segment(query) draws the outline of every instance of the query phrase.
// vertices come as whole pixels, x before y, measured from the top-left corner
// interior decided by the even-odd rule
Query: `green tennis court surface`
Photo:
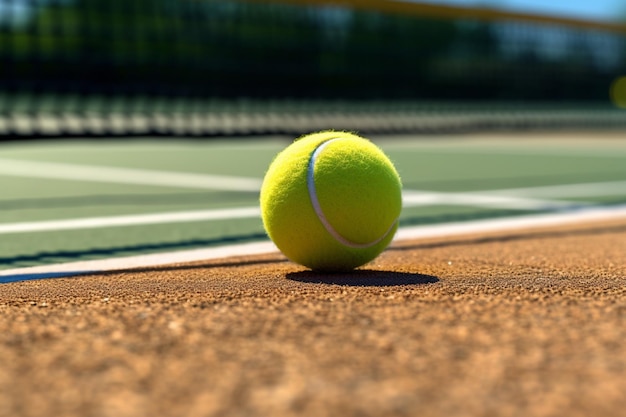
[[[189,249],[265,240],[257,206],[258,192],[264,172],[274,155],[291,141],[286,137],[222,139],[210,141],[150,138],[130,140],[15,142],[0,144],[0,269]],[[449,137],[399,136],[370,136],[390,155],[402,177],[405,190],[401,226],[432,224],[535,213],[574,210],[584,207],[626,203],[626,142],[619,140],[619,133],[542,135],[530,133],[513,135],[505,134]]]

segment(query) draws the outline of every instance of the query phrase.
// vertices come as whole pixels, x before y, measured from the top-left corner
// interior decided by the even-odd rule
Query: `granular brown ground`
[[[324,275],[307,272],[277,254],[73,278],[12,283],[0,286],[0,416],[11,416],[405,416],[626,416],[626,220],[608,223],[398,243],[365,269],[348,274]]]

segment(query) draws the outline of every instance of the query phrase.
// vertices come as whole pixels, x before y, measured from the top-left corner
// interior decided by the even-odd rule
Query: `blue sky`
[[[606,21],[619,21],[626,22],[626,0],[403,0],[407,1],[422,1],[435,4],[447,4],[467,6],[484,6],[514,11],[570,17],[584,19]],[[0,0],[0,20],[5,19],[10,15],[15,19],[25,18],[32,6],[32,0]]]
[[[448,4],[466,6],[483,6],[511,11],[513,11],[578,18],[590,20],[611,21],[626,21],[626,0],[429,0],[426,2],[436,4]]]

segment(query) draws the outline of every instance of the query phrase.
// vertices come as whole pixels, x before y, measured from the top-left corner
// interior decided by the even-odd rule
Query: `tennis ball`
[[[401,180],[391,161],[379,148],[368,140],[347,132],[324,131],[302,136],[278,154],[270,165],[263,182],[260,194],[260,202],[263,222],[266,232],[283,254],[292,261],[317,271],[349,271],[370,261],[380,254],[388,245],[396,232],[402,204],[401,197]]]

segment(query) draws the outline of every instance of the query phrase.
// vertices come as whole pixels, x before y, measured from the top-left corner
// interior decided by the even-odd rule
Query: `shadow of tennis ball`
[[[434,276],[416,273],[410,273],[362,269],[358,269],[348,272],[326,273],[307,270],[303,271],[294,272],[286,274],[286,278],[295,281],[306,283],[324,284],[350,286],[370,287],[377,286],[381,287],[390,286],[417,285],[433,284],[439,282],[439,278]]]

